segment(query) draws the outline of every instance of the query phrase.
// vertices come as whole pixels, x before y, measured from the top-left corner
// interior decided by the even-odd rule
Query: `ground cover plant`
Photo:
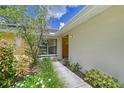
[[[111,76],[108,76],[95,69],[91,69],[91,70],[85,72],[84,75],[85,73],[85,78],[84,79],[88,81],[93,87],[100,88],[119,88],[123,87],[121,83],[120,85],[120,82],[118,80]]]
[[[84,75],[81,71],[82,68],[78,62],[70,63],[70,61],[66,59],[62,59],[64,60],[60,60],[64,66],[65,66],[77,75],[81,78],[83,79],[84,77]]]
[[[51,63],[49,59],[48,59],[46,60],[45,60],[37,64],[38,68],[39,71],[36,73],[32,75],[27,75],[26,74],[25,79],[24,81],[16,82],[14,86],[12,87],[23,88],[60,88],[64,87],[63,84],[59,79],[56,72],[55,72]]]
[[[70,63],[68,59],[66,58],[63,59],[59,61],[62,61],[62,64],[66,66],[70,66]]]
[[[81,67],[79,63],[72,63],[70,66],[70,68],[73,72],[80,71]]]

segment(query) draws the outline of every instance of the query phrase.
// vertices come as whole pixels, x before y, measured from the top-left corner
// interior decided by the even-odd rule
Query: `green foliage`
[[[105,88],[117,88],[122,87],[118,80],[110,76],[108,76],[95,69],[91,69],[93,70],[86,71],[85,76],[85,80],[89,81],[89,83],[91,83],[94,87]]]
[[[33,59],[34,64],[38,61],[37,59],[40,47],[39,49],[39,47],[42,43],[44,39],[43,33],[44,35],[47,31],[47,21],[45,17],[46,17],[45,13],[48,11],[44,11],[43,5],[41,8],[41,6],[38,8],[34,6],[33,8],[35,12],[36,12],[38,16],[37,17],[33,17],[29,15],[26,15],[21,21],[20,19],[21,23],[20,22],[21,26],[21,31],[20,29],[19,33],[21,36],[29,46],[29,49],[27,49],[26,53],[30,55]]]
[[[59,79],[56,72],[53,70],[53,67],[50,61],[50,60],[47,59],[46,61],[46,59],[42,62],[37,64],[39,68],[39,69],[38,73],[37,73],[33,75],[28,75],[26,76],[24,81],[18,82],[12,87],[23,88],[62,88],[63,86],[63,84]]]
[[[33,61],[36,62],[37,60],[37,58],[39,50],[38,43],[39,45],[38,39],[39,41],[38,37],[39,38],[37,34],[38,33],[33,32],[35,31],[29,30],[31,31],[27,31],[27,32],[23,34],[23,32],[21,35],[22,37],[29,46],[29,47],[30,48],[26,49],[25,54],[33,58]]]
[[[31,57],[33,58],[34,62],[38,61],[37,58],[39,50],[39,47],[42,43],[43,38],[44,40],[43,34],[47,32],[47,28],[48,20],[46,18],[47,10],[46,6],[30,6],[32,7],[32,11],[29,10],[29,6],[1,6],[0,8],[0,12],[1,16],[2,16],[7,19],[9,18],[10,20],[14,21],[15,24],[16,22],[16,28],[18,29],[17,32],[18,30],[18,35],[20,35],[26,42],[29,46],[28,53],[30,53]],[[31,16],[33,10],[36,14],[36,16]],[[1,25],[0,23],[0,26],[4,27],[3,26],[3,22]]]
[[[10,87],[12,83],[13,78],[14,78],[16,72],[15,67],[15,63],[16,63],[15,59],[13,55],[13,46],[10,44],[6,42],[8,41],[2,40],[0,42],[0,87]]]
[[[62,59],[63,65],[68,66],[70,65],[70,63],[68,59],[67,58],[63,58],[65,59]]]
[[[22,18],[24,16],[23,11],[26,10],[26,6],[16,6],[12,5],[14,6],[4,6],[4,9],[1,5],[0,10],[0,12],[1,16],[8,17],[15,21]]]
[[[78,71],[82,68],[81,67],[79,63],[72,63],[70,66],[70,68],[73,72]]]

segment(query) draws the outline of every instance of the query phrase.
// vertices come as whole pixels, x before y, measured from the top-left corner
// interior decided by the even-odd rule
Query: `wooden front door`
[[[68,47],[69,47],[68,43],[69,39],[68,41],[68,36],[69,35],[65,36],[62,38],[62,57],[64,58],[68,58],[68,51],[69,51]]]

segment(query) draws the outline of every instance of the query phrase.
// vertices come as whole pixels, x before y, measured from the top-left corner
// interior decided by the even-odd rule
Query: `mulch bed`
[[[84,79],[85,76],[84,75],[81,71],[71,71],[73,72],[81,78]],[[67,68],[71,70],[70,67],[71,66],[66,65],[68,66],[65,65]]]
[[[73,71],[71,70],[69,65],[63,65],[65,66],[74,73],[78,76],[91,86],[93,87],[93,86],[89,81],[85,80],[84,80],[85,76],[83,72],[79,71]]]

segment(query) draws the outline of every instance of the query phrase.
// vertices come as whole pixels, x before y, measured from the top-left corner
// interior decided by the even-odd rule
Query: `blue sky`
[[[70,20],[85,7],[84,5],[80,5],[76,6],[72,5],[51,5],[49,10],[49,7],[48,10],[48,16],[47,14],[48,19],[51,18],[52,18],[52,20],[49,24],[48,27],[50,28],[57,29],[61,29],[64,25],[68,23],[69,21]],[[36,16],[36,13],[33,11],[32,6],[29,6],[29,12],[30,10],[29,14],[35,16]]]
[[[50,10],[48,7],[48,12],[47,16],[48,20],[50,18],[52,18],[52,20],[48,25],[49,28],[58,29],[59,30],[60,29],[65,25],[78,13],[80,12],[78,11],[80,11],[86,6],[84,5],[76,5],[78,6],[74,5],[50,5],[49,8],[50,6]],[[33,16],[37,16],[37,13],[33,10],[33,6],[31,4],[28,8],[28,11],[25,12],[25,14]],[[38,5],[37,8],[39,7]]]
[[[65,6],[59,5],[57,6],[50,6],[52,7],[50,11],[48,12],[50,12],[50,16],[54,18],[53,19],[49,24],[50,29],[51,28],[60,29],[70,20],[82,9],[86,6],[81,5],[79,6]]]

